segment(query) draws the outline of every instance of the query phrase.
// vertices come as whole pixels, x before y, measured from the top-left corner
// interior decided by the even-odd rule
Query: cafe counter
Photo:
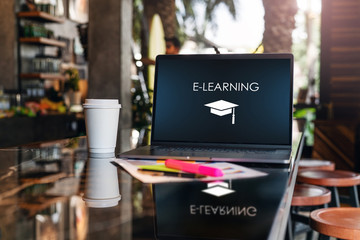
[[[296,178],[298,161],[301,154],[303,140],[301,134],[295,134],[290,165],[257,164],[244,166],[266,173],[263,177],[226,180],[214,184],[224,190],[219,194],[212,194],[205,190],[214,183],[199,181],[153,184],[144,184],[113,163],[112,159],[93,159],[88,157],[85,137],[40,143],[30,146],[0,149],[0,240],[7,239],[135,239],[277,239],[284,239],[293,190]]]

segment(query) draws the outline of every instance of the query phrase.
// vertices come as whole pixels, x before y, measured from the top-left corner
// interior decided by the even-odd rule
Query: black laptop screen
[[[181,143],[196,143],[278,145],[291,145],[292,99],[292,68],[293,60],[291,54],[229,54],[227,55],[162,55],[157,57],[156,64],[152,134],[152,143],[168,142]]]

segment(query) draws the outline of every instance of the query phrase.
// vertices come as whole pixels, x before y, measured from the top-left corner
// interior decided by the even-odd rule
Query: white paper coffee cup
[[[83,105],[84,110],[85,114],[86,132],[88,144],[88,149],[90,153],[98,154],[107,153],[114,153],[115,149],[118,129],[119,116],[121,104],[119,104],[117,99],[86,99]]]
[[[117,206],[121,198],[119,191],[118,175],[117,168],[110,162],[114,159],[108,158],[89,158],[88,163],[86,175],[85,188],[83,199],[88,207],[101,208]]]

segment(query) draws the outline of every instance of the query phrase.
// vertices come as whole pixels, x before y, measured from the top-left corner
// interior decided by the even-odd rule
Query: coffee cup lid
[[[95,208],[104,208],[117,206],[119,201],[121,200],[121,196],[120,195],[118,196],[113,198],[107,199],[93,199],[84,197],[83,199],[88,207]]]
[[[114,105],[118,104],[118,99],[85,99],[85,104],[93,104],[110,105]]]
[[[121,104],[118,103],[118,99],[86,99],[84,104],[83,105],[84,108],[121,108]]]

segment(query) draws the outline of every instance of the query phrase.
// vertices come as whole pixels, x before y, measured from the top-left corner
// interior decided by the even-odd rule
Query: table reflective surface
[[[200,198],[191,192],[204,187],[205,183],[199,182],[194,183],[158,184],[155,188],[150,184],[144,184],[135,179],[112,163],[111,159],[94,159],[88,157],[85,138],[75,138],[48,143],[44,143],[24,147],[0,149],[0,239],[102,239],[155,239],[158,232],[162,233],[164,228],[158,229],[158,227],[165,227],[171,236],[190,239],[182,229],[172,225],[171,217],[177,217],[166,214],[174,210],[180,210],[183,206],[189,214],[197,210],[195,204],[201,204]],[[283,239],[297,170],[297,159],[301,148],[298,142],[292,156],[292,162],[289,167],[255,166],[259,170],[268,173],[267,177],[260,179],[246,179],[232,180],[233,190],[240,190],[244,202],[247,194],[256,194],[247,199],[256,205],[257,217],[246,218],[254,214],[254,209],[247,209],[247,216],[231,222],[232,226],[243,232],[243,239]],[[212,216],[218,223],[216,227],[217,239],[231,239],[231,233],[222,232],[230,224],[223,221],[222,216]],[[197,215],[197,221],[189,224],[207,227]],[[176,198],[177,194],[182,194],[184,190],[187,194],[185,199]],[[190,206],[187,205],[189,199],[195,203]],[[164,234],[163,239],[169,238],[169,234]],[[196,237],[210,238],[201,234]],[[249,201],[246,206],[254,206]],[[178,222],[182,224],[188,224],[183,221]],[[214,228],[210,223],[209,227]]]

